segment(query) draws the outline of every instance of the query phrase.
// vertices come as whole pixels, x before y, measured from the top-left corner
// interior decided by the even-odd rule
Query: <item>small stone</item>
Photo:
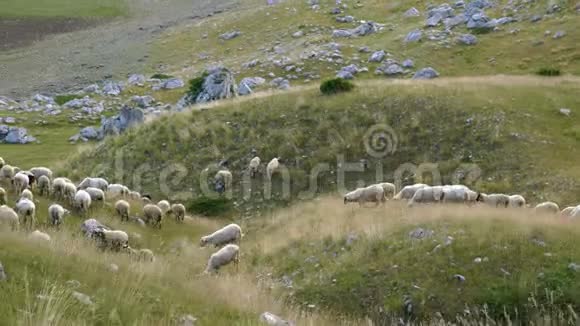
[[[559,39],[565,36],[566,36],[566,32],[564,31],[558,31],[554,33],[553,38],[554,39]]]
[[[74,291],[73,290],[72,296],[80,302],[86,305],[93,306],[94,304],[94,303],[89,296],[80,292]]]
[[[113,263],[111,263],[108,267],[109,271],[115,273],[116,273],[120,270],[119,269],[118,265],[117,265]]]
[[[370,62],[381,62],[385,58],[386,54],[384,50],[380,50],[373,53],[371,55],[368,60]]]
[[[478,43],[477,37],[471,34],[463,34],[459,36],[458,36],[456,40],[457,40],[457,43],[464,45],[474,45]]]
[[[409,59],[407,59],[402,62],[402,67],[408,69],[412,68],[414,67],[414,63],[413,60]]]
[[[569,269],[575,272],[576,272],[580,271],[580,265],[575,263],[570,263],[568,266]]]
[[[0,282],[3,281],[4,281],[8,278],[7,277],[4,267],[0,261]]]
[[[430,237],[434,235],[434,231],[421,228],[417,228],[409,232],[409,237],[415,239],[422,239]]]
[[[299,38],[303,36],[304,36],[304,32],[302,31],[298,31],[292,34],[293,39],[294,38]]]
[[[466,281],[466,279],[463,275],[459,274],[455,274],[454,276],[453,274],[453,279],[458,281],[461,282],[461,283]]]
[[[424,68],[416,72],[412,78],[413,79],[431,79],[439,77],[439,73],[434,69],[430,67],[426,67],[428,68]]]
[[[475,261],[473,262],[478,264],[482,262],[482,258],[481,257],[477,257],[473,260]]]
[[[405,43],[413,42],[417,42],[421,40],[422,38],[422,31],[418,29],[417,29],[408,33],[404,40]]]
[[[419,10],[414,7],[413,7],[409,9],[404,13],[404,17],[408,17],[406,18],[412,17],[416,17],[420,16],[420,14]]]
[[[197,321],[197,318],[189,314],[188,315],[184,315],[179,318],[179,322],[178,325],[181,326],[195,326]]]
[[[274,314],[269,312],[265,312],[260,315],[260,316],[259,320],[266,325],[271,326],[293,326],[294,324],[295,323],[289,322]]]
[[[230,40],[239,36],[242,34],[241,32],[236,30],[237,31],[232,31],[224,33],[219,36],[220,39],[226,40]]]
[[[571,114],[571,110],[567,108],[560,108],[559,111],[559,113],[565,116],[569,117]]]

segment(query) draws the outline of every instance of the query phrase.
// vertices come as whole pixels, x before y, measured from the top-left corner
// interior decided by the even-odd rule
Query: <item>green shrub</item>
[[[193,103],[197,97],[202,90],[203,88],[203,83],[208,74],[206,73],[208,72],[205,72],[200,76],[190,80],[189,83],[190,86],[188,91],[187,94]]]
[[[199,197],[187,203],[187,207],[190,212],[201,215],[209,217],[218,216],[222,216],[226,215],[233,210],[233,206],[231,201],[225,198],[221,197],[217,198]]]
[[[561,73],[559,69],[557,68],[542,68],[537,71],[538,76],[539,75],[544,76],[559,76]]]
[[[165,74],[159,73],[157,73],[151,76],[152,79],[169,79],[174,78],[173,76]]]
[[[58,105],[62,105],[72,100],[82,98],[82,96],[81,95],[73,94],[65,94],[63,95],[58,95],[55,97],[55,101]]]
[[[346,92],[350,91],[354,88],[354,84],[347,80],[340,78],[333,79],[327,80],[323,82],[320,87],[320,90],[323,94],[328,95],[334,94],[342,92]]]

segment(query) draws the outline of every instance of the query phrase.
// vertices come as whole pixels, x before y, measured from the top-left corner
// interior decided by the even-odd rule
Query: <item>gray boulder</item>
[[[259,319],[262,324],[269,326],[293,326],[296,325],[292,322],[287,321],[276,315],[272,313],[268,312],[265,312],[261,314]]]
[[[83,222],[80,227],[81,231],[85,236],[89,237],[93,237],[94,235],[97,231],[106,230],[110,230],[110,228],[106,226],[97,220],[95,219],[88,219]]]
[[[16,119],[13,117],[6,117],[1,120],[5,121],[3,122],[7,124],[12,124],[16,123]]]
[[[412,78],[413,79],[430,79],[437,78],[439,75],[439,73],[434,69],[430,67],[426,67],[428,68],[424,68],[416,72]]]
[[[288,80],[281,77],[277,77],[270,82],[270,86],[271,85],[279,89],[283,89],[284,90],[290,88],[290,83]]]
[[[470,0],[465,6],[465,11],[468,16],[471,16],[473,13],[481,11],[481,10],[493,7],[493,3],[491,1],[487,0]]]
[[[478,43],[477,37],[471,34],[461,34],[463,35],[459,35],[456,40],[457,42],[458,43],[464,45],[474,45]]]
[[[538,21],[542,20],[543,17],[540,15],[532,15],[534,16],[530,17],[530,21],[534,23],[534,22],[538,22]]]
[[[340,23],[350,23],[354,22],[354,17],[352,16],[346,15],[348,16],[342,16],[336,17],[336,21]]]
[[[55,103],[53,98],[49,96],[46,96],[41,94],[37,94],[33,97],[33,101],[44,104],[53,104]]]
[[[341,68],[341,70],[337,73],[336,78],[349,79],[353,79],[356,74],[362,70],[357,66],[358,65],[352,64]]]
[[[151,106],[155,101],[155,99],[151,96],[148,95],[144,96],[133,96],[131,99],[131,101],[141,108],[146,108]]]
[[[99,134],[98,130],[94,127],[88,126],[90,127],[86,127],[80,130],[80,136],[86,139],[98,139],[99,135]]]
[[[558,39],[563,37],[566,36],[566,32],[564,31],[558,31],[554,33],[553,38],[554,39]]]
[[[116,96],[120,95],[123,89],[123,87],[120,83],[113,81],[110,81],[106,82],[103,88],[103,93],[106,95],[112,96]]]
[[[434,15],[426,20],[425,26],[428,27],[436,27],[442,21],[443,17],[439,15]]]
[[[399,75],[404,73],[404,69],[397,63],[393,61],[387,60],[388,61],[384,62],[382,66],[378,67],[376,71],[374,72],[377,74],[383,74],[388,76],[392,76]]]
[[[479,12],[469,17],[467,23],[467,28],[470,29],[489,29],[493,28],[492,26],[488,25],[489,19],[483,12]]]
[[[404,17],[408,17],[406,18],[412,17],[416,17],[420,16],[420,14],[419,10],[414,7],[412,7],[404,13]]]
[[[420,41],[422,37],[422,31],[418,29],[417,29],[408,33],[404,40],[405,43],[414,42]]]
[[[438,16],[442,19],[455,16],[454,15],[454,10],[449,4],[445,3],[427,11],[427,15],[428,19],[433,17]]]
[[[235,97],[237,93],[237,88],[235,80],[230,70],[224,67],[216,67],[207,71],[207,75],[204,79],[201,92],[197,96],[191,103],[204,103],[228,98]]]
[[[444,23],[446,29],[452,29],[457,26],[463,24],[465,24],[467,21],[466,16],[462,13],[456,16],[449,18],[444,19],[443,23]]]
[[[402,62],[402,67],[407,69],[412,68],[414,67],[414,63],[413,60],[409,59],[407,59]]]
[[[379,25],[371,21],[362,24],[352,30],[353,35],[360,36],[364,36],[372,34],[378,32],[380,28]]]
[[[242,34],[241,32],[236,30],[237,31],[232,31],[224,33],[219,36],[220,39],[226,40],[230,40],[239,36]]]
[[[36,138],[28,135],[27,129],[20,127],[9,127],[5,125],[0,125],[0,140],[5,143],[10,144],[25,144],[35,142]]]
[[[145,83],[146,79],[144,75],[140,74],[131,74],[128,79],[127,84],[134,86],[143,86]]]
[[[100,89],[98,85],[96,84],[92,84],[90,85],[85,87],[83,90],[84,93],[94,94],[95,93],[99,93],[100,91]]]
[[[85,107],[90,107],[96,105],[97,103],[96,101],[87,96],[83,97],[85,98],[71,100],[65,103],[63,106],[67,108],[78,109]]]
[[[171,78],[166,80],[165,80],[158,86],[162,89],[170,90],[173,89],[181,88],[185,86],[185,84],[183,80],[179,78]]]
[[[354,36],[350,30],[338,29],[337,30],[333,30],[332,37],[339,38],[346,38]]]
[[[384,50],[380,50],[373,53],[371,55],[368,60],[370,62],[382,62],[386,55],[386,54]]]
[[[261,77],[247,77],[243,79],[242,79],[238,87],[238,95],[248,95],[252,93],[254,87],[261,85],[265,83],[265,79]]]
[[[99,133],[99,138],[101,139],[108,135],[117,135],[122,133],[126,130],[140,124],[144,123],[144,113],[142,109],[138,108],[132,108],[125,105],[121,110],[119,114],[109,118],[102,117],[100,130]]]

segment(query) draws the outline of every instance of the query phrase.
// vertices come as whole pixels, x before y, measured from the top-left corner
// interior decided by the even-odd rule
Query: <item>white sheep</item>
[[[467,187],[463,185],[447,185],[442,187],[442,202],[447,203],[459,203],[466,204],[470,203],[474,201],[477,195],[474,191],[472,191]]]
[[[554,214],[558,214],[560,211],[559,205],[553,202],[549,201],[545,202],[543,202],[535,206],[534,211],[535,213]]]
[[[76,187],[73,183],[68,182],[64,184],[63,199],[67,201],[72,205],[74,205],[74,199],[77,192],[77,188]]]
[[[63,223],[64,219],[65,216],[70,214],[70,211],[69,211],[58,204],[52,204],[48,209],[48,213],[49,221],[52,226],[58,227]]]
[[[16,174],[15,174],[12,180],[14,191],[18,194],[22,193],[22,191],[28,188],[29,184],[29,176],[21,172],[20,172]]]
[[[238,270],[239,260],[239,246],[232,244],[228,244],[210,256],[207,266],[204,273],[208,274],[211,273],[216,272],[222,267],[232,262],[233,262]]]
[[[254,178],[257,173],[258,173],[261,162],[261,159],[257,156],[256,156],[250,160],[248,169],[249,169],[250,174],[251,178]]]
[[[49,169],[45,167],[34,167],[29,170],[35,177],[36,181],[37,180],[42,176],[45,176],[52,180],[53,174],[53,172]]]
[[[106,200],[106,196],[104,191],[98,188],[92,187],[88,187],[85,189],[84,190],[90,195],[92,202],[100,202],[103,204],[104,204]]]
[[[574,210],[578,207],[576,206],[569,206],[565,208],[560,212],[560,216],[565,217],[573,217]]]
[[[16,212],[22,217],[24,225],[32,227],[34,225],[35,221],[35,214],[36,208],[35,204],[31,200],[25,198],[21,199],[20,199],[16,205]]]
[[[157,205],[161,210],[164,215],[171,209],[171,205],[170,205],[169,201],[165,200],[162,200],[158,202]]]
[[[97,239],[101,241],[100,246],[103,250],[108,248],[114,251],[119,251],[129,246],[129,238],[126,232],[119,230],[112,230],[100,229],[95,231],[94,235]]]
[[[231,189],[233,177],[231,172],[226,170],[219,170],[214,177],[215,180],[223,182],[225,189]]]
[[[108,194],[112,197],[122,197],[124,198],[129,195],[129,188],[123,185],[119,184],[109,184],[107,188],[107,194]]]
[[[92,200],[90,195],[87,191],[80,189],[82,190],[78,190],[74,196],[74,204],[73,206],[79,210],[81,212],[85,214],[89,212],[88,211],[91,205]]]
[[[51,189],[51,182],[49,178],[45,175],[41,175],[37,180],[37,189],[40,195],[41,196],[46,195],[50,195]]]
[[[10,165],[6,164],[0,168],[0,179],[4,181],[7,181],[12,180],[15,174],[14,167]]]
[[[0,168],[2,168],[5,164],[5,162],[3,158],[1,156],[0,159]]]
[[[428,185],[419,183],[417,184],[409,185],[402,188],[393,198],[395,200],[410,200],[414,195],[417,190],[423,187],[425,187]]]
[[[135,249],[128,247],[128,251],[131,256],[135,259],[139,261],[141,261],[154,262],[155,258],[153,251],[149,249]]]
[[[144,220],[147,224],[151,224],[156,225],[160,228],[161,228],[162,218],[163,220],[163,215],[164,215],[161,209],[156,205],[152,204],[148,204],[143,207]]]
[[[68,178],[60,177],[59,178],[55,178],[52,183],[52,187],[53,195],[56,199],[62,199],[64,198],[65,190],[65,185],[68,183],[72,183]],[[76,188],[75,191],[76,193]]]
[[[5,205],[1,205],[0,208],[0,224],[5,224],[9,225],[12,229],[13,230],[17,230],[20,224],[19,218],[17,213],[11,208],[10,207]]]
[[[30,239],[34,241],[45,241],[49,242],[51,240],[50,236],[46,233],[42,232],[38,230],[34,230],[36,231],[30,233],[29,236]]]
[[[506,207],[506,209],[509,205],[509,196],[504,194],[491,194],[479,193],[476,200],[478,202],[482,202],[490,206],[495,207]]]
[[[174,216],[177,222],[183,222],[185,217],[186,211],[186,209],[184,205],[179,203],[177,204],[173,204],[171,207],[170,211]]]
[[[135,191],[130,191],[128,197],[132,200],[137,201],[141,199],[141,194],[139,192]]]
[[[130,205],[127,201],[123,200],[118,200],[115,204],[115,209],[117,213],[120,217],[122,221],[126,220],[127,222],[129,219],[130,209]]]
[[[579,205],[575,207],[574,208],[570,213],[569,217],[573,219],[580,218],[580,205]]]
[[[360,207],[367,202],[375,202],[377,206],[381,203],[384,203],[386,200],[383,187],[376,185],[372,185],[364,188],[359,188],[344,195],[343,200],[345,204],[352,202],[358,202]]]
[[[5,189],[1,187],[0,188],[0,205],[5,205],[7,202],[7,194]]]
[[[214,245],[214,247],[218,247],[226,244],[235,243],[239,244],[243,236],[242,230],[240,226],[236,224],[232,223],[220,229],[209,235],[202,236],[200,240],[200,246],[203,247],[209,244]]]
[[[23,198],[30,199],[28,200],[34,201],[34,196],[32,192],[28,189],[24,189],[20,195],[21,200]]]
[[[510,195],[509,198],[509,207],[516,208],[524,208],[526,204],[525,198],[522,196],[517,194],[515,195]]]
[[[442,201],[443,197],[443,186],[426,186],[420,188],[414,193],[413,197],[409,201],[407,205],[411,207],[417,203],[437,203]]]
[[[392,198],[395,196],[396,190],[396,186],[392,183],[386,182],[381,183],[377,184],[382,187],[384,191],[385,196],[387,199]]]
[[[102,178],[98,178],[88,177],[84,179],[83,180],[78,186],[79,189],[85,189],[89,187],[99,188],[100,189],[106,192],[109,185],[108,181]]]
[[[273,158],[267,165],[266,170],[267,174],[267,178],[270,180],[271,179],[273,174],[280,168],[280,158]]]

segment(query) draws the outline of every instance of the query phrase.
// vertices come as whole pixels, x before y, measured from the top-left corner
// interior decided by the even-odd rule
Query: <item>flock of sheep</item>
[[[16,231],[22,225],[28,230],[33,230],[36,224],[36,205],[33,190],[40,196],[51,198],[55,201],[48,208],[48,225],[59,228],[65,218],[72,211],[62,206],[64,205],[82,215],[87,215],[92,205],[104,205],[107,199],[115,199],[114,209],[121,221],[130,221],[131,202],[142,205],[142,218],[132,218],[141,225],[149,225],[160,228],[165,217],[172,214],[177,222],[183,222],[186,214],[185,205],[178,203],[171,204],[166,199],[153,204],[150,196],[138,193],[121,184],[111,184],[103,178],[87,177],[76,186],[69,178],[59,177],[53,178],[53,171],[44,167],[35,167],[25,171],[7,164],[0,157],[0,184],[11,186],[18,199],[14,207],[8,206],[7,191],[0,186],[0,225],[7,225]],[[212,245],[220,249],[209,257],[205,273],[217,272],[219,268],[233,262],[238,267],[240,251],[239,245],[243,235],[241,227],[236,224],[230,224],[209,235],[201,237],[200,246]],[[85,235],[96,241],[99,248],[128,253],[137,259],[151,261],[155,260],[153,252],[148,249],[137,250],[130,247],[128,234],[121,230],[113,230],[94,219],[88,219],[83,222],[81,229]],[[215,176],[215,180],[222,182],[227,189],[232,186],[232,173],[226,170],[219,170]],[[260,166],[260,158],[256,156],[250,161],[248,169],[253,178],[258,171]],[[278,158],[273,158],[267,166],[266,171],[269,179],[280,165]],[[37,240],[50,241],[50,235],[35,229],[29,236]]]
[[[395,185],[391,183],[380,183],[365,187],[359,188],[344,195],[344,203],[354,202],[358,202],[361,207],[364,203],[371,202],[376,204],[383,203],[390,198],[397,200],[407,200],[410,207],[417,204],[440,203],[452,203],[472,205],[478,203],[482,203],[494,207],[503,207],[522,208],[529,207],[524,197],[518,194],[513,195],[499,194],[487,194],[474,191],[463,185],[430,186],[425,184],[416,184],[405,186],[397,194]],[[580,205],[567,207],[561,210],[558,204],[554,202],[548,201],[536,205],[533,212],[548,214],[559,214],[563,217],[572,218],[580,217]]]

